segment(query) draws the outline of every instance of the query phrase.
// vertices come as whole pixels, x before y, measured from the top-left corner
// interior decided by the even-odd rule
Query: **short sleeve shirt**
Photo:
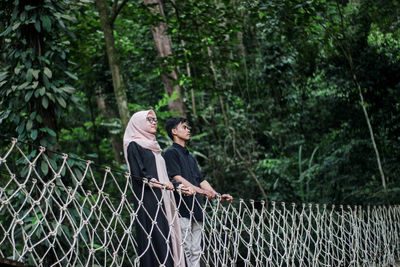
[[[199,169],[196,161],[186,148],[176,143],[175,143],[170,147],[168,148],[164,155],[166,163],[168,175],[172,180],[174,176],[179,175],[195,186],[199,187],[201,182],[205,180],[204,179]],[[201,205],[202,201],[201,197],[197,194],[195,197],[191,196],[186,196],[182,195],[182,200],[177,194],[176,196],[177,206],[179,206],[179,212],[182,217],[190,218],[192,213],[194,217],[197,221],[203,221],[203,213]]]

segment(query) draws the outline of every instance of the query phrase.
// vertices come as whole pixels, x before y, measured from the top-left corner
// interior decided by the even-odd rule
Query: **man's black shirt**
[[[172,179],[177,175],[179,175],[195,186],[200,187],[200,183],[205,180],[204,179],[193,156],[189,152],[186,148],[174,142],[173,145],[167,149],[164,155],[168,172],[168,176]],[[190,218],[190,212],[192,209],[194,218],[198,221],[203,221],[203,214],[201,206],[198,204],[203,202],[199,195],[196,195],[196,199],[192,196],[186,196],[182,195],[182,200],[179,196],[177,192],[175,196],[177,205],[179,208],[180,215],[183,217]]]

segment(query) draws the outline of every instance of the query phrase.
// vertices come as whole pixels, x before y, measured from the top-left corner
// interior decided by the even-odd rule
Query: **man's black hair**
[[[172,117],[168,119],[165,125],[166,130],[168,135],[171,139],[171,140],[175,140],[173,138],[172,129],[176,129],[179,124],[182,123],[186,123],[187,121],[187,119],[180,117]]]

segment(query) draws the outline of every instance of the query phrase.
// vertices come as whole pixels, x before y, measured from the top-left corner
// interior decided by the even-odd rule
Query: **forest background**
[[[203,173],[217,191],[230,193],[237,198],[265,199],[273,201],[354,204],[400,203],[400,2],[393,0],[312,1],[280,0],[263,1],[187,0],[80,0],[2,0],[0,4],[0,125],[2,137],[0,143],[2,153],[9,144],[8,136],[68,154],[73,157],[92,160],[100,165],[126,171],[122,151],[122,136],[130,115],[139,110],[152,108],[156,110],[160,123],[157,138],[164,149],[171,144],[164,129],[165,120],[171,116],[186,116],[190,122],[193,136],[189,146],[200,165]],[[38,150],[27,151],[33,158]],[[46,165],[42,165],[40,171],[47,173]]]

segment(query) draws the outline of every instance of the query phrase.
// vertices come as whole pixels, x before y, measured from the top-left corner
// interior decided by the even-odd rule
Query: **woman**
[[[133,189],[135,196],[135,211],[137,215],[135,222],[138,248],[138,257],[140,261],[140,266],[164,266],[169,267],[177,266],[184,267],[185,263],[182,249],[179,242],[181,238],[180,229],[178,222],[178,217],[176,212],[174,196],[172,192],[174,188],[173,184],[169,181],[164,160],[161,154],[161,149],[154,135],[157,130],[157,120],[155,112],[151,110],[136,112],[131,118],[124,133],[124,155],[129,168],[132,179]],[[142,178],[147,178],[151,183],[143,183]]]

